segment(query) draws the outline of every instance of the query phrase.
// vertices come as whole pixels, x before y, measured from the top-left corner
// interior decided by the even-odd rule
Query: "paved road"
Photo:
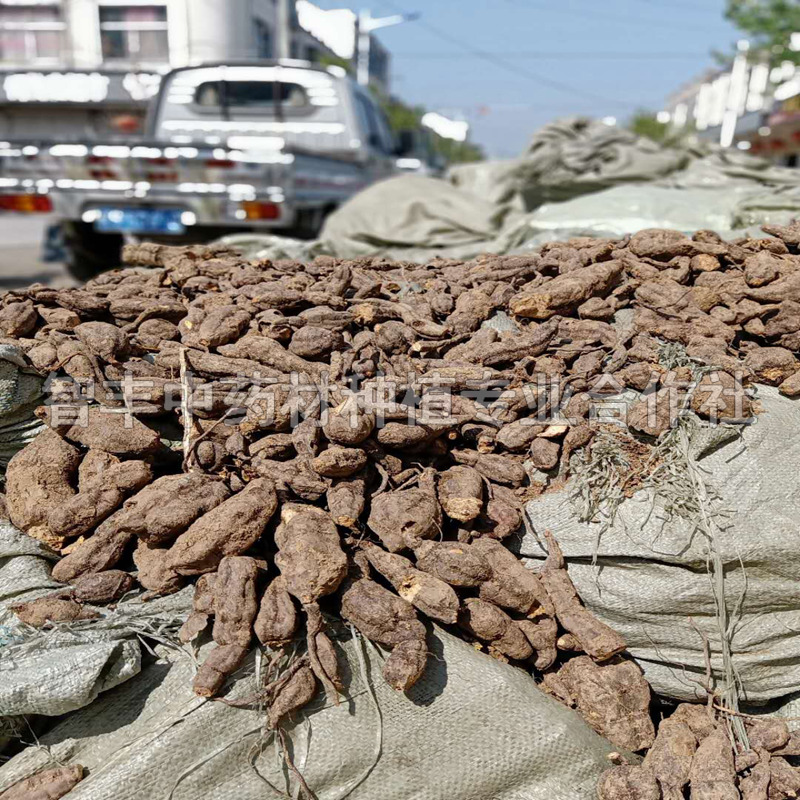
[[[72,285],[76,282],[69,276],[62,264],[40,262],[41,247],[45,229],[54,221],[50,215],[32,215],[0,214],[0,291],[23,287],[35,282],[40,282],[59,287]]]

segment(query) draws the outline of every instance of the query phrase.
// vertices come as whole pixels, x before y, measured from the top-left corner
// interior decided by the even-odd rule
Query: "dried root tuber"
[[[455,466],[439,475],[437,489],[439,502],[447,515],[452,519],[465,523],[472,521],[480,515],[483,505],[483,481],[479,473],[470,467],[462,466]]]
[[[181,642],[186,643],[192,641],[205,630],[213,613],[214,595],[214,586],[216,579],[216,573],[207,573],[200,576],[195,585],[193,600],[193,610],[179,631],[179,638]]]
[[[281,510],[281,522],[275,533],[275,542],[279,549],[274,561],[285,582],[286,590],[304,604],[309,604],[337,590],[347,572],[347,558],[340,545],[339,535],[333,522],[327,513],[315,507],[290,504],[285,504]]]
[[[586,653],[594,659],[600,661],[607,660],[625,649],[625,642],[619,634],[597,619],[582,605],[574,585],[568,575],[562,554],[557,542],[550,532],[545,532],[549,553],[546,561],[540,573],[541,581],[552,601],[556,616],[563,627],[577,638]]]
[[[168,563],[171,569],[182,575],[194,575],[215,570],[224,556],[242,554],[258,540],[279,504],[273,483],[266,479],[257,479],[248,484],[242,491],[216,506],[201,517],[176,539],[168,554]]]
[[[269,727],[277,728],[282,719],[286,716],[308,704],[313,698],[316,692],[317,683],[313,671],[307,666],[301,666],[280,688],[270,706],[268,714]]]
[[[72,582],[77,578],[88,573],[98,573],[115,567],[122,557],[127,545],[134,537],[127,527],[128,514],[124,508],[113,514],[96,528],[92,536],[85,540],[55,565],[52,572],[54,579],[65,583]]]
[[[129,526],[132,532],[144,541],[153,546],[169,544],[179,535],[188,529],[190,525],[226,500],[231,495],[224,482],[214,477],[196,473],[170,475],[160,478],[134,496],[126,505],[130,521]]]
[[[454,624],[458,619],[459,601],[457,595],[448,584],[432,575],[415,568],[411,561],[399,555],[387,552],[375,545],[364,544],[364,548],[370,564],[389,581],[401,597],[409,602],[428,617],[447,624]]]
[[[544,671],[552,667],[558,656],[557,642],[558,638],[558,626],[555,620],[550,617],[544,617],[534,620],[526,619],[516,621],[519,626],[535,651],[535,657],[533,663],[536,669]]]
[[[691,764],[697,747],[697,740],[693,732],[685,722],[668,718],[659,724],[658,733],[644,761],[644,766],[649,767],[658,781],[665,800],[680,800],[683,796],[683,789],[689,781]]]
[[[49,622],[55,623],[94,619],[100,616],[97,612],[83,607],[81,604],[71,599],[61,599],[53,597],[43,597],[38,599],[11,606],[11,610],[23,622],[34,627],[40,628]]]
[[[85,575],[72,582],[71,593],[73,598],[81,603],[100,604],[110,603],[119,599],[133,588],[134,584],[133,578],[127,573],[121,570],[110,570],[103,572]]]
[[[148,464],[138,461],[129,461],[113,465],[104,471],[102,481],[98,481],[88,489],[78,493],[50,511],[47,520],[48,527],[54,536],[65,538],[74,538],[88,532],[105,519],[121,505],[126,496],[141,489],[152,480],[152,470]]]
[[[379,537],[390,552],[416,547],[422,540],[435,538],[441,532],[441,511],[433,486],[433,472],[429,471],[420,476],[418,487],[384,493],[373,499],[371,511],[367,524]]]
[[[196,674],[193,685],[194,692],[201,697],[212,697],[218,693],[229,676],[235,672],[241,665],[248,653],[248,648],[235,645],[220,645],[212,649]]]
[[[695,800],[736,800],[740,796],[737,788],[733,753],[728,736],[719,728],[700,741],[690,769],[691,797]]]
[[[79,619],[92,612],[81,604],[115,602],[136,585],[150,596],[195,583],[194,607],[179,636],[193,642],[212,622],[216,646],[198,673],[194,689],[205,697],[218,693],[256,639],[277,652],[269,666],[290,661],[261,693],[273,726],[312,698],[320,685],[336,700],[343,678],[329,621],[336,610],[363,634],[390,651],[383,668],[385,680],[402,692],[419,680],[428,659],[422,615],[458,628],[496,657],[542,672],[542,687],[579,711],[621,746],[643,749],[653,742],[645,706],[650,694],[632,662],[615,658],[625,641],[582,606],[554,539],[542,571],[533,571],[504,545],[521,528],[523,504],[543,491],[560,488],[597,431],[597,399],[626,386],[644,393],[625,419],[629,428],[654,438],[669,430],[684,407],[705,418],[745,423],[759,410],[743,388],[758,381],[800,397],[800,227],[769,229],[782,238],[725,242],[715,234],[649,230],[618,240],[575,239],[520,256],[484,256],[469,262],[435,259],[421,266],[368,257],[346,262],[323,256],[310,263],[243,259],[228,249],[140,244],[127,253],[156,271],[117,270],[76,289],[27,288],[10,293],[0,307],[0,328],[33,370],[51,375],[49,402],[37,412],[50,427],[12,460],[7,477],[7,507],[11,522],[62,552],[52,576],[71,585],[20,609],[30,620]],[[663,725],[644,767],[616,767],[602,782],[601,797],[681,797],[689,776],[696,797],[791,793],[795,774],[784,759],[800,747],[780,724],[747,722],[753,750],[736,754],[741,777],[723,775],[712,786],[697,765],[721,727],[711,710],[681,705]],[[653,442],[636,435],[632,468],[638,470]],[[483,325],[497,310],[513,316],[514,331]],[[495,400],[475,394],[498,389]]]
[[[251,558],[239,556],[229,556],[222,559],[219,565],[214,583],[214,592],[213,607],[214,617],[213,638],[219,645],[237,645],[244,648],[249,646],[253,633],[253,625],[258,609],[256,591],[257,569],[256,562]]]
[[[84,777],[84,767],[78,764],[69,766],[62,766],[51,769],[44,770],[17,783],[0,793],[0,800],[58,800],[68,794]]]
[[[598,789],[598,800],[661,800],[662,794],[654,775],[646,767],[638,766],[621,765],[614,767],[603,774]]]
[[[366,466],[367,457],[362,449],[333,446],[325,450],[313,460],[312,467],[317,473],[325,477],[336,478],[348,477],[362,470]]]
[[[151,429],[134,417],[122,413],[118,413],[96,406],[90,406],[85,411],[85,419],[80,409],[75,409],[76,422],[59,422],[52,409],[58,407],[43,407],[37,410],[37,415],[64,438],[73,443],[119,456],[141,456],[153,453],[160,447],[160,438],[157,432]]]
[[[366,482],[364,477],[357,475],[351,477],[339,479],[333,482],[326,493],[326,500],[330,514],[336,525],[350,529],[356,529],[360,518],[365,508],[366,496]]]
[[[525,567],[523,563],[499,542],[490,538],[480,538],[472,544],[472,549],[481,554],[489,565],[491,572],[491,577],[480,585],[479,596],[483,599],[505,608],[527,615],[540,610],[551,617],[554,612],[553,603],[537,574]]]
[[[291,642],[297,633],[299,622],[296,607],[282,577],[276,577],[271,582],[261,598],[260,604],[254,624],[254,631],[259,641],[268,647],[277,648],[283,647]]]
[[[533,648],[517,623],[498,607],[486,601],[476,598],[468,598],[464,602],[459,622],[466,631],[482,641],[489,643],[493,649],[513,659],[525,660],[533,656]]]
[[[9,518],[14,525],[26,531],[29,535],[48,541],[51,535],[47,521],[50,512],[75,495],[73,485],[80,460],[80,452],[52,431],[46,429],[30,444],[14,456],[9,463],[6,474],[6,501]]]
[[[150,544],[140,539],[133,554],[133,560],[137,570],[136,578],[141,586],[156,595],[166,595],[178,591],[183,585],[185,579],[171,568],[168,563],[167,549]]]
[[[420,543],[415,550],[416,564],[418,568],[455,587],[475,587],[491,578],[491,568],[489,563],[480,551],[468,544],[424,541]]]
[[[655,739],[655,731],[649,712],[651,695],[650,688],[639,667],[631,661],[619,659],[599,665],[587,656],[578,656],[569,660],[558,672],[559,679],[564,683],[583,717],[596,731],[610,740],[615,746],[635,752],[652,746]]]
[[[419,621],[411,604],[368,579],[362,578],[349,585],[342,594],[341,607],[342,616],[367,638],[393,649],[383,666],[383,675],[389,685],[399,691],[406,691],[418,681],[424,671],[427,655],[424,626]]]

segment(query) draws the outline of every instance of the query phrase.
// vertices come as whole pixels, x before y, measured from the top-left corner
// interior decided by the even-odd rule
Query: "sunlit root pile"
[[[8,465],[5,502],[12,523],[62,554],[52,573],[65,589],[14,608],[30,626],[89,619],[139,586],[152,598],[194,584],[194,609],[180,633],[187,644],[210,632],[215,644],[194,679],[198,695],[216,697],[256,643],[287,657],[288,667],[264,685],[261,697],[273,727],[323,689],[332,700],[345,690],[331,619],[349,625],[384,650],[383,677],[397,691],[407,691],[423,676],[428,658],[426,621],[434,621],[493,655],[534,671],[547,691],[572,707],[621,750],[650,751],[643,766],[616,767],[603,781],[602,797],[678,797],[691,779],[693,797],[774,797],[785,772],[787,745],[756,747],[747,766],[723,747],[724,729],[698,709],[675,714],[655,731],[650,715],[650,690],[619,635],[591,615],[576,595],[555,538],[547,536],[549,557],[541,570],[530,569],[507,546],[522,526],[524,502],[569,475],[571,457],[594,440],[594,399],[630,388],[644,393],[627,418],[630,433],[649,444],[673,425],[679,410],[671,395],[692,385],[690,407],[700,416],[742,421],[755,412],[743,388],[759,381],[800,396],[800,225],[769,229],[775,237],[726,243],[711,232],[646,231],[621,240],[576,239],[524,255],[413,265],[373,257],[348,262],[320,256],[311,263],[248,261],[223,248],[130,247],[125,256],[134,267],[105,274],[77,289],[52,289],[37,285],[4,295],[0,312],[0,342],[19,346],[31,368],[50,378],[48,403],[37,412],[48,427]],[[663,363],[664,343],[677,343],[700,371]],[[485,325],[502,311],[513,331]],[[703,788],[703,781],[732,788],[728,795]],[[709,768],[691,776],[700,755]]]

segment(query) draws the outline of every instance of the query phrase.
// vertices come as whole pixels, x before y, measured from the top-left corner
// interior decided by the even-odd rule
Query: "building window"
[[[256,57],[264,59],[269,59],[273,57],[273,39],[271,29],[269,25],[259,18],[254,18],[254,28],[256,40],[255,44],[256,48]]]
[[[0,60],[4,62],[29,63],[57,62],[61,59],[65,26],[60,7],[39,5],[16,5],[12,6],[0,6]]]
[[[102,51],[104,60],[117,60],[142,63],[169,62],[167,10],[163,5],[135,6],[101,6],[99,10]]]

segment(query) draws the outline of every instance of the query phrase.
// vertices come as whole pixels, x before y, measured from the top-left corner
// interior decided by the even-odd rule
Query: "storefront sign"
[[[157,73],[133,72],[103,72],[59,71],[37,72],[0,72],[0,103],[26,103],[92,105],[104,103],[146,103],[158,90],[162,76]]]

